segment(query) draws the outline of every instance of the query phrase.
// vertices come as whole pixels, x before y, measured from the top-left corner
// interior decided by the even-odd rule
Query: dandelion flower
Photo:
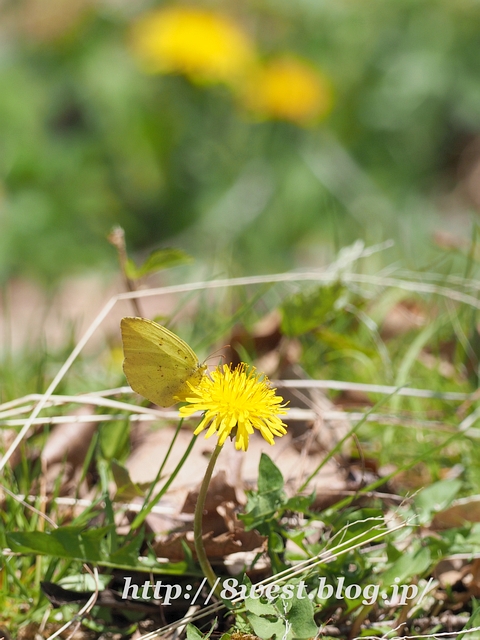
[[[254,368],[250,369],[243,363],[233,370],[227,365],[219,366],[209,376],[205,376],[197,387],[189,385],[192,391],[191,396],[186,399],[189,404],[180,408],[181,417],[187,417],[198,411],[204,412],[203,419],[194,433],[197,435],[208,426],[208,430],[205,437],[208,438],[217,432],[219,445],[223,445],[228,435],[235,436],[235,449],[247,451],[250,436],[256,428],[270,445],[274,445],[274,436],[282,437],[286,432],[286,426],[279,417],[287,413],[282,397],[275,395],[275,389],[268,387],[268,380],[257,373]]]
[[[261,117],[266,118],[290,121],[302,125],[317,121],[328,114],[332,106],[332,91],[328,79],[308,63],[291,56],[283,56],[258,67],[246,83],[243,98],[244,106]]]
[[[133,26],[132,39],[132,50],[147,71],[154,73],[182,73],[194,80],[221,81],[230,81],[243,72],[254,58],[254,49],[247,35],[232,21],[226,17],[212,11],[188,6],[171,6],[146,13]]]

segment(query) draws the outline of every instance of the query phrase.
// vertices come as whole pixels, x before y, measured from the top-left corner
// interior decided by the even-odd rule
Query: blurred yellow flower
[[[292,56],[284,56],[270,61],[263,66],[259,66],[247,81],[243,95],[243,101],[245,106],[260,117],[290,121],[299,124],[310,124],[326,116],[332,107],[333,99],[331,86],[327,78],[308,63]]]
[[[223,81],[234,81],[254,59],[254,48],[247,36],[235,23],[223,15],[210,11],[188,6],[171,6],[144,14],[134,25],[132,35],[132,50],[147,72],[155,73],[182,73],[194,80]]]

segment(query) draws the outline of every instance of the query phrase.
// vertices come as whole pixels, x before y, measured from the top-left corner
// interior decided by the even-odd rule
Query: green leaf
[[[57,584],[63,588],[72,591],[76,591],[80,592],[85,591],[95,591],[97,587],[97,582],[94,577],[87,573],[81,574],[71,574],[60,579]],[[98,574],[97,577],[99,590],[102,590],[106,588],[112,580],[112,576],[107,574]]]
[[[101,543],[111,527],[106,527],[85,531],[79,527],[64,526],[50,532],[15,532],[6,534],[8,544],[15,552],[30,553],[68,558],[97,563],[103,560],[105,556]]]
[[[355,544],[364,544],[379,534],[382,529],[385,529],[384,517],[380,509],[370,508],[366,508],[348,512],[348,509],[341,517],[337,517],[336,527],[341,530],[341,540],[342,544],[355,537]]]
[[[50,533],[42,532],[20,532],[8,533],[7,531],[6,536],[7,545],[11,548],[13,552],[20,553],[34,553],[42,555],[51,555],[59,557],[72,557],[68,554],[66,554],[63,546],[59,541],[52,537]]]
[[[150,556],[139,556],[134,567],[140,571],[149,571],[156,573],[167,575],[183,575],[190,569],[187,563],[183,561],[175,562],[159,563],[156,558],[150,555]]]
[[[170,248],[166,248],[153,251],[147,258],[141,266],[137,267],[131,259],[128,259],[126,265],[126,274],[129,279],[135,280],[158,271],[193,262],[193,258],[188,254],[180,249]]]
[[[110,464],[112,473],[117,489],[114,500],[121,498],[125,500],[131,500],[136,497],[144,495],[144,491],[140,488],[138,484],[134,483],[131,479],[128,469],[119,463],[114,459],[112,459]]]
[[[264,494],[271,492],[277,492],[283,489],[284,483],[283,477],[281,472],[278,468],[266,454],[262,453],[259,465],[259,470],[258,487],[259,493]]]
[[[387,540],[386,544],[386,548],[387,558],[389,562],[394,562],[398,560],[402,555],[402,551],[400,550]]]
[[[106,460],[110,461],[114,458],[119,459],[128,453],[128,448],[130,427],[128,421],[124,420],[117,420],[119,421],[106,422],[102,424],[99,433],[99,442],[102,453]]]
[[[458,479],[449,479],[439,481],[422,489],[416,496],[414,500],[416,506],[418,510],[418,514],[423,524],[429,523],[431,519],[432,514],[442,511],[450,505],[462,487],[462,481]]]
[[[277,617],[278,613],[277,609],[272,602],[267,602],[263,601],[258,598],[247,597],[244,602],[247,611],[254,614],[258,616],[273,616]]]
[[[275,491],[265,496],[257,494],[250,495],[247,507],[248,511],[244,514],[239,514],[239,519],[243,521],[245,525],[245,529],[248,531],[253,528],[257,528],[264,523],[270,520],[281,506],[282,504],[281,495]]]
[[[274,552],[279,553],[283,552],[285,547],[284,542],[282,538],[278,533],[274,532],[273,531],[270,535],[269,549]]]
[[[247,616],[256,634],[262,638],[270,638],[275,634],[278,639],[283,637],[287,627],[285,620],[292,626],[287,638],[308,638],[313,637],[317,634],[318,630],[314,620],[314,607],[309,597],[298,598],[296,592],[293,600],[283,598],[282,586],[280,588],[280,593],[275,602],[268,602],[255,598],[246,598],[245,605]]]
[[[76,527],[61,527],[52,533],[61,543],[68,552],[71,557],[87,559],[94,560],[92,559],[100,560],[104,554],[99,543],[110,528],[103,529],[103,532],[93,530],[82,532]]]
[[[253,613],[247,613],[247,617],[256,635],[263,640],[268,640],[275,636],[277,639],[281,639],[284,635],[286,626],[284,621],[278,618],[274,621],[270,621],[262,616],[258,616]]]
[[[337,311],[336,303],[342,295],[344,291],[343,285],[338,283],[319,288],[307,293],[301,293],[293,295],[283,303],[282,311],[281,332],[290,337],[295,337],[313,330],[320,326],[334,319]]]
[[[319,327],[315,333],[317,339],[327,345],[331,349],[339,351],[358,351],[366,355],[371,358],[374,358],[376,353],[375,350],[366,345],[354,335],[353,337],[340,332],[324,327]]]
[[[292,624],[292,632],[293,638],[311,638],[316,636],[318,632],[318,628],[314,620],[314,607],[309,597],[301,599],[295,598],[292,603],[290,610],[287,616],[287,620]]]
[[[424,347],[446,321],[445,317],[441,316],[434,321],[427,324],[425,328],[412,340],[398,368],[394,386],[402,386],[407,383],[410,371],[418,359],[420,353]],[[397,395],[392,400],[391,406],[393,411],[398,411],[403,398]]]
[[[203,640],[204,637],[197,627],[190,623],[188,623],[186,629],[186,636],[187,640]]]
[[[480,626],[480,608],[479,603],[476,599],[472,599],[472,614],[470,618],[462,630],[466,632],[470,629]],[[456,640],[463,640],[464,637],[467,640],[479,640],[480,636],[480,632],[476,632],[472,633],[461,633],[457,636]]]
[[[246,531],[258,527],[272,517],[280,507],[284,505],[286,497],[283,491],[284,480],[280,471],[266,454],[262,454],[259,466],[258,493],[252,492],[249,496],[246,514],[240,514],[239,517],[245,524]]]
[[[415,576],[420,576],[428,570],[432,562],[430,549],[427,547],[421,547],[420,549],[416,549],[404,552],[401,557],[386,570],[381,577],[381,581],[384,586],[388,586],[392,585],[396,582],[403,585]]]
[[[137,535],[131,541],[122,547],[118,548],[115,552],[110,555],[110,562],[114,564],[131,566],[136,565],[140,554],[140,549],[144,540],[144,535]]]
[[[285,534],[287,538],[296,544],[300,547],[305,550],[305,546],[303,542],[306,536],[306,532],[303,530],[294,530],[290,531]]]
[[[315,492],[307,496],[303,496],[299,495],[289,498],[285,504],[285,508],[296,512],[305,513],[307,512],[315,499]]]

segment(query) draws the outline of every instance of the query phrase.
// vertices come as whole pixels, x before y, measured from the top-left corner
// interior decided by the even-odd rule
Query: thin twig
[[[126,249],[125,234],[124,229],[120,226],[115,226],[112,230],[108,237],[109,242],[117,249],[117,254],[122,274],[126,287],[129,292],[133,292],[137,290],[135,282],[129,277],[127,267],[128,261],[128,257]],[[141,311],[137,298],[132,298],[132,304],[135,315],[140,317],[143,315]]]

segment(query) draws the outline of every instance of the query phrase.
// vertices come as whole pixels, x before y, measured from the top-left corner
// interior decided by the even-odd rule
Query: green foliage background
[[[394,236],[404,254],[416,256],[435,226],[451,224],[438,216],[453,213],[442,197],[462,184],[461,168],[480,130],[480,98],[478,42],[480,5],[472,0],[338,0],[298,0],[250,0],[244,3],[214,2],[200,4],[230,14],[247,30],[265,57],[289,50],[308,59],[330,78],[336,95],[332,113],[319,127],[306,129],[286,122],[255,121],[245,115],[223,87],[194,85],[181,76],[146,76],[128,51],[129,30],[136,15],[163,3],[156,2],[19,0],[1,5],[0,81],[0,280],[22,273],[50,283],[61,275],[90,266],[114,265],[114,252],[106,249],[105,237],[114,223],[125,227],[130,248],[138,250],[175,243],[207,261],[221,254],[227,266],[249,271],[269,271],[317,261],[319,246],[332,251],[360,236],[371,242]],[[455,205],[464,213],[475,206],[467,197]]]

